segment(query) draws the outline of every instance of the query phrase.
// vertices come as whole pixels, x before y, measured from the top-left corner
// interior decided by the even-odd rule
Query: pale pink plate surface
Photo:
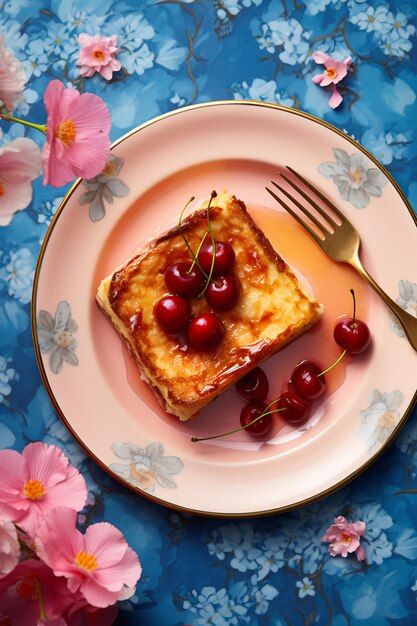
[[[293,110],[252,102],[218,102],[182,109],[152,121],[128,134],[114,145],[111,158],[102,175],[90,182],[78,182],[65,198],[47,234],[36,272],[33,308],[35,345],[44,382],[61,417],[89,454],[118,479],[163,504],[209,514],[242,515],[276,511],[302,504],[340,486],[365,467],[391,441],[414,404],[417,357],[384,305],[351,269],[331,262],[293,220],[283,213],[263,188],[286,164],[295,168],[314,183],[347,215],[361,234],[363,263],[390,295],[415,315],[417,310],[417,230],[410,206],[385,172],[356,142],[318,120]],[[326,309],[321,324],[265,363],[273,399],[283,390],[293,367],[303,358],[314,358],[325,367],[341,352],[332,339],[334,323],[340,315],[351,314],[350,288],[354,286],[358,301],[358,315],[369,323],[374,341],[365,356],[346,358],[327,376],[328,391],[323,401],[315,403],[310,421],[296,431],[277,418],[272,436],[262,443],[243,433],[205,443],[191,443],[190,436],[214,434],[237,427],[243,402],[233,389],[217,399],[194,420],[184,425],[163,411],[128,356],[113,328],[94,302],[98,282],[149,240],[176,222],[181,209],[190,196],[196,196],[193,209],[214,190],[227,189],[245,202],[254,219]]]

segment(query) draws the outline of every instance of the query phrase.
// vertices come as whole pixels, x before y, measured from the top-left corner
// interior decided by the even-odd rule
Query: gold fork
[[[293,209],[268,187],[265,188],[277,202],[295,219],[302,225],[314,240],[329,257],[335,261],[350,264],[371,286],[396,316],[413,348],[417,351],[417,319],[402,308],[388,296],[369,274],[363,266],[359,258],[360,238],[358,233],[352,224],[334,204],[307,180],[292,168],[287,166],[288,170],[329,207],[339,219],[339,223],[299,186],[292,179],[280,172],[281,177],[317,211],[328,224],[321,222],[296,198],[280,185],[273,181],[270,182],[283,194],[296,205],[301,212],[318,228],[320,235],[311,228]]]

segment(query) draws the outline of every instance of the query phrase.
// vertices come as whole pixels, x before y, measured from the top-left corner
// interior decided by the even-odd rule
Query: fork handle
[[[363,266],[358,256],[350,262],[350,263],[371,286],[395,315],[400,323],[412,347],[417,351],[417,318],[411,315],[390,298],[366,270]]]

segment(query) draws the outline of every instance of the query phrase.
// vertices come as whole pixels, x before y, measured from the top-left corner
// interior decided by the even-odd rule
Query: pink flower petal
[[[28,503],[22,496],[22,486],[28,479],[28,474],[25,462],[21,454],[13,450],[0,450],[0,474],[1,478],[0,485],[0,501],[9,507],[19,510],[28,508]]]
[[[99,564],[100,569],[115,565],[121,561],[126,551],[128,545],[121,532],[111,524],[104,522],[89,526],[86,531],[84,541],[84,548],[86,552],[94,554]]]
[[[363,546],[360,545],[356,550],[356,556],[358,560],[358,561],[362,561],[366,558],[366,554],[364,549]]]
[[[56,575],[61,576],[69,577],[77,573],[78,569],[74,562],[74,558],[83,548],[83,535],[75,528],[77,513],[72,509],[62,507],[58,507],[50,512],[43,524],[38,530],[35,543],[38,556],[53,570]]]
[[[112,591],[122,591],[124,586],[134,587],[141,576],[142,570],[137,554],[128,546],[124,555],[120,562],[107,568],[100,568],[95,577],[100,584]],[[123,583],[120,587],[120,581],[123,580]]]
[[[326,77],[324,73],[322,74],[318,74],[312,77],[312,81],[317,84],[320,85],[325,78]]]
[[[104,608],[117,602],[120,592],[118,591],[114,592],[107,589],[98,583],[92,578],[91,578],[84,582],[80,588],[81,592],[89,603],[95,607]]]
[[[330,56],[325,53],[321,51],[316,51],[312,56],[313,60],[318,64],[324,64],[328,62],[331,58]]]
[[[341,103],[343,99],[341,95],[338,91],[335,85],[334,85],[332,94],[329,100],[329,103],[330,107],[334,109],[338,107]]]
[[[5,37],[0,33],[0,99],[8,112],[12,112],[17,102],[21,100],[26,81],[26,77],[24,69],[21,63],[14,56],[10,50],[5,47]]]
[[[49,446],[41,442],[29,443],[22,452],[22,456],[26,463],[29,479],[38,480],[43,484],[46,490],[67,477],[68,460],[59,448],[53,445]]]

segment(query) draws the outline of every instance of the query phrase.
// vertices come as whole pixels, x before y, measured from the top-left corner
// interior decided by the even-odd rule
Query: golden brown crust
[[[242,284],[242,297],[235,309],[219,314],[226,329],[225,338],[214,353],[198,352],[189,347],[184,336],[170,336],[159,327],[153,315],[153,304],[165,293],[164,270],[170,263],[190,258],[176,227],[171,229],[153,241],[100,285],[97,300],[125,341],[147,379],[163,400],[167,410],[186,420],[197,412],[209,401],[231,386],[248,371],[301,334],[321,316],[321,309],[317,302],[303,291],[293,273],[249,215],[243,202],[221,193],[211,211],[212,224],[216,239],[232,242],[236,255],[235,272]],[[183,221],[183,229],[194,250],[207,229],[206,208],[201,208]],[[191,299],[193,314],[211,310],[205,300]]]

